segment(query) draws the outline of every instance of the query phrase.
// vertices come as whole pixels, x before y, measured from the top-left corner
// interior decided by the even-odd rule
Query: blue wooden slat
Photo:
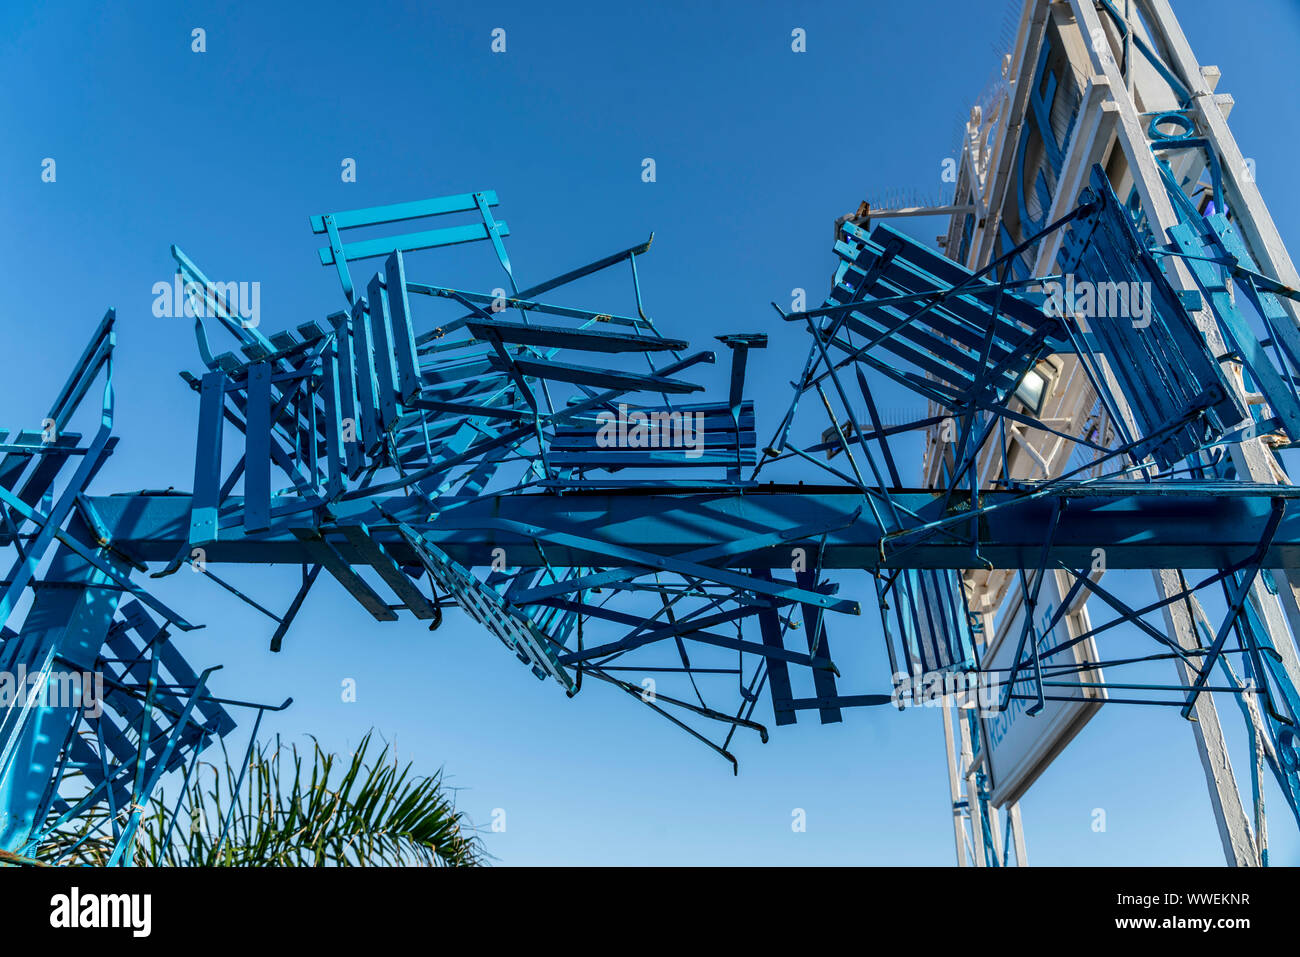
[[[756,442],[756,433],[751,429],[738,432],[730,430],[705,431],[697,437],[693,431],[690,435],[673,431],[665,435],[664,431],[651,429],[645,436],[647,444],[613,443],[603,445],[596,435],[574,434],[554,438],[549,447],[557,451],[592,452],[598,455],[602,452],[616,452],[624,450],[677,449],[689,442],[693,446],[709,451],[719,451],[741,449],[754,449]]]
[[[476,196],[481,196],[490,207],[500,204],[495,191],[486,190],[475,193],[467,193],[347,211],[331,214],[338,228],[342,229],[395,222],[449,213],[474,211],[478,208]],[[318,234],[326,231],[323,216],[311,216],[311,230]]]
[[[334,248],[322,247],[317,250],[321,265],[341,264],[379,256],[385,256],[399,250],[409,251],[453,245],[488,239],[490,233],[482,223],[476,223],[388,237],[341,244],[341,258]],[[497,224],[501,235],[509,235],[509,228],[503,220]]]
[[[339,368],[336,356],[337,343],[331,343],[322,356],[323,398],[324,405],[323,420],[323,436],[325,449],[327,480],[327,496],[332,500],[346,488],[345,476],[346,466],[345,455],[341,440],[341,426]]]
[[[368,303],[370,307],[370,330],[373,336],[373,359],[377,373],[376,384],[381,430],[386,432],[392,428],[401,412],[397,404],[396,383],[393,368],[393,351],[390,325],[388,299],[382,277],[377,273],[368,284]]]
[[[552,380],[594,386],[606,389],[622,389],[666,393],[681,394],[703,391],[703,386],[663,376],[632,373],[619,370],[595,368],[550,360],[527,357],[515,357],[512,364],[524,374],[536,376]],[[495,369],[506,370],[506,364],[496,356],[490,356],[488,361]]]
[[[200,405],[195,466],[193,506],[191,514],[189,540],[192,545],[215,540],[218,536],[218,513],[221,478],[222,439],[224,419],[223,411],[227,378],[222,371],[204,373],[201,384]]]
[[[353,364],[357,390],[358,434],[360,438],[362,451],[368,453],[377,447],[382,438],[376,392],[374,360],[370,325],[366,301],[360,298],[352,309],[352,327]]]
[[[326,568],[339,582],[376,620],[383,621],[397,620],[397,615],[388,607],[386,602],[351,567],[339,554],[335,548],[313,528],[294,528],[290,531],[301,543],[313,562]]]
[[[814,663],[812,671],[815,689],[818,699],[834,699],[837,695],[834,673],[829,669],[831,662],[829,643],[824,620],[824,609],[811,604],[802,604],[803,626],[808,647]],[[834,589],[824,585],[818,586],[815,572],[809,570],[795,573],[796,582],[803,590],[833,593]],[[842,713],[838,707],[828,706],[819,709],[820,722],[824,724],[842,721]]]
[[[477,389],[483,385],[483,376],[492,377],[495,364],[489,357],[496,358],[489,352],[478,352],[454,361],[441,362],[434,368],[422,373],[422,379],[425,384],[425,393],[431,395],[436,394],[436,390],[428,387],[469,380]]]
[[[416,344],[412,316],[407,295],[404,262],[401,252],[397,251],[390,256],[386,264],[386,284],[388,296],[389,314],[393,336],[393,346],[397,372],[397,389],[403,403],[408,402],[420,392],[419,359]]]
[[[582,350],[603,353],[681,351],[689,347],[689,343],[683,340],[644,336],[628,333],[588,329],[583,330],[495,319],[491,321],[471,320],[465,324],[479,338],[485,337],[489,332],[508,343]]]
[[[627,449],[592,450],[577,452],[552,452],[547,459],[554,465],[574,466],[596,468],[693,468],[735,465],[738,457],[735,451],[708,450],[697,456],[686,456],[687,448],[653,450]],[[756,463],[756,454],[752,447],[740,453],[739,460],[741,465],[751,465]]]
[[[599,321],[605,324],[645,328],[653,325],[648,320],[614,313],[597,312],[547,303],[532,299],[524,299],[510,296],[507,304],[509,308],[522,312],[534,312],[582,320],[586,322]],[[461,300],[480,306],[490,305],[501,297],[448,287],[411,282],[406,284],[407,291],[439,298]],[[457,328],[456,323],[451,323],[452,328]]]
[[[336,355],[338,367],[339,402],[341,438],[347,465],[347,475],[354,477],[359,474],[364,464],[361,446],[361,437],[355,389],[355,374],[353,366],[353,347],[350,321],[347,313],[339,312],[330,316],[336,335]],[[352,439],[345,438],[350,434]]]
[[[793,694],[787,661],[778,656],[767,656],[766,662],[774,713],[775,724],[781,726],[796,723],[798,714],[788,706]],[[770,649],[785,652],[781,622],[776,608],[762,609],[757,614],[763,646]],[[766,581],[772,581],[771,573],[766,569],[754,569],[752,575]]]
[[[263,531],[269,527],[271,490],[270,485],[271,460],[269,447],[271,439],[271,366],[265,362],[256,362],[249,367],[247,392],[245,469],[244,478],[244,527],[246,531]]]
[[[348,541],[357,551],[360,560],[372,566],[403,603],[418,619],[427,620],[435,618],[437,613],[434,607],[383,547],[371,537],[365,525],[343,525],[341,530]]]
[[[315,320],[310,320],[301,324],[296,328],[304,343],[311,343],[316,341],[325,335],[326,330]]]

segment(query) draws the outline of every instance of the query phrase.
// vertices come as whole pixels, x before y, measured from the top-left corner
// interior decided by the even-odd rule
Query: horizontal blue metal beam
[[[461,502],[439,500],[443,508],[431,521],[427,502],[413,496],[380,496],[335,502],[331,507],[339,525],[362,523],[399,565],[416,562],[388,515],[407,523],[456,561],[467,566],[489,565],[494,547],[505,547],[510,564],[528,568],[541,562],[534,539],[507,529],[512,524],[535,526],[566,534],[565,542],[548,544],[544,554],[553,567],[610,565],[609,554],[624,548],[668,558],[734,541],[737,535],[814,525],[839,529],[825,535],[822,568],[967,568],[978,564],[971,540],[972,514],[957,503],[946,513],[942,497],[924,490],[891,493],[912,532],[886,538],[882,560],[882,528],[865,512],[852,521],[863,500],[859,492],[804,486],[762,486],[746,491],[580,492],[484,496]],[[1222,568],[1252,557],[1268,524],[1273,498],[1300,496],[1300,488],[1240,483],[1229,488],[1194,482],[1169,482],[1136,491],[1132,482],[1062,487],[1037,496],[1014,491],[983,493],[977,553],[998,568],[1036,568],[1042,556],[1043,534],[1061,498],[1068,502],[1046,560],[1078,568],[1091,565],[1099,547],[1109,568]],[[189,543],[191,496],[139,494],[89,498],[115,546],[140,561],[168,561]],[[235,522],[206,547],[206,562],[316,563],[291,529],[301,518],[273,517],[268,530],[250,534]],[[1289,507],[1261,561],[1265,568],[1300,566],[1300,507]],[[743,555],[728,555],[725,567],[789,569],[794,545],[817,547],[818,541],[784,543]],[[330,542],[342,560],[362,565],[369,561],[346,542]],[[221,509],[237,515],[243,502],[232,496]],[[947,521],[941,531],[917,534]]]

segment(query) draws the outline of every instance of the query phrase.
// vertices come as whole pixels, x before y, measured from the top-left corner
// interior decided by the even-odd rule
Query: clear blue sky
[[[336,278],[316,262],[308,215],[491,187],[499,192],[517,277],[532,282],[657,234],[641,273],[649,310],[665,332],[702,342],[718,332],[769,330],[775,342],[750,368],[768,429],[783,400],[796,341],[773,327],[769,302],[804,286],[818,300],[829,283],[831,222],[874,189],[905,188],[936,195],[962,119],[995,70],[1006,2],[927,3],[423,4],[199,4],[6,3],[0,13],[1,257],[6,285],[0,330],[11,351],[0,390],[3,425],[34,427],[106,306],[118,307],[118,454],[97,481],[97,492],[190,485],[197,402],[175,373],[200,366],[188,323],[152,317],[152,285],[173,275],[168,245],[176,242],[215,278],[260,280],[264,333],[320,318],[342,304]],[[226,663],[215,689],[226,695],[297,703],[265,729],[344,751],[373,725],[425,770],[445,764],[463,807],[481,824],[503,807],[508,830],[485,838],[501,863],[951,863],[953,851],[938,712],[850,711],[842,725],[780,728],[767,746],[740,741],[741,773],[615,690],[590,686],[574,701],[533,677],[456,611],[436,634],[410,619],[380,627],[333,582],[322,579],[278,656],[266,651],[272,624],[188,572],[159,586],[159,594],[207,629],[178,639],[194,664]],[[1152,711],[1106,708],[1022,802],[1030,858],[1035,864],[1221,863],[1191,732],[1173,708]],[[1300,194],[1289,188],[1300,137],[1295,63],[1300,17],[1292,0],[1175,0],[1197,57],[1223,69],[1220,90],[1238,97],[1230,122],[1285,238],[1300,250]],[[463,254],[431,258],[421,280],[479,288],[499,282]],[[228,576],[264,601],[286,605],[296,569],[232,569]],[[1276,863],[1300,863],[1294,824],[1275,800],[1271,839]],[[839,645],[874,636],[878,623],[866,616],[831,633]],[[575,303],[611,309],[599,284]],[[342,158],[357,159],[357,183],[340,182]],[[494,27],[507,30],[507,53],[489,52]],[[191,53],[192,28],[207,30],[207,53]],[[342,679],[357,679],[358,702],[340,701]],[[791,809],[806,809],[807,833],[791,832]],[[657,183],[641,182],[642,158],[656,159]],[[807,30],[807,53],[790,51],[793,28]],[[43,158],[57,160],[57,182],[40,182]],[[1093,833],[1091,809],[1107,809],[1108,831]],[[919,223],[916,236],[932,241],[937,224]],[[885,686],[886,674],[856,677]]]

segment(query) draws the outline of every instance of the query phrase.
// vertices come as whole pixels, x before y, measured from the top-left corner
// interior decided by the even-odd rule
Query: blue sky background
[[[200,368],[189,323],[153,317],[151,286],[174,272],[167,245],[177,243],[214,278],[261,281],[263,333],[320,318],[343,303],[334,273],[317,265],[308,215],[491,187],[498,191],[521,286],[657,235],[641,269],[647,307],[664,332],[702,344],[715,333],[760,330],[773,334],[772,347],[752,360],[750,393],[760,398],[760,433],[771,429],[803,345],[793,330],[776,329],[768,303],[801,286],[819,300],[830,282],[832,221],[873,191],[901,187],[936,197],[966,113],[994,74],[1009,4],[962,1],[926,3],[426,4],[191,4],[7,3],[0,13],[0,182],[0,257],[6,282],[0,325],[10,355],[0,382],[4,426],[34,428],[105,308],[118,307],[116,371],[119,452],[97,481],[97,492],[191,485],[197,401],[175,372]],[[501,863],[948,864],[954,857],[938,712],[863,709],[828,727],[809,722],[736,744],[742,773],[613,689],[591,686],[571,702],[553,684],[537,682],[493,640],[454,611],[436,634],[409,618],[380,627],[332,581],[322,578],[278,656],[266,651],[272,624],[197,576],[180,573],[157,591],[206,630],[177,639],[195,665],[225,662],[216,687],[222,695],[297,703],[265,724],[267,731],[345,751],[373,725],[423,770],[445,765],[463,806],[480,824],[504,808],[508,830],[485,837]],[[1105,708],[1022,801],[1031,863],[1222,863],[1191,731],[1172,709]],[[1300,13],[1292,0],[1255,0],[1232,8],[1205,0],[1174,3],[1200,62],[1222,67],[1220,90],[1238,98],[1230,122],[1285,239],[1300,249],[1300,195],[1289,189],[1300,133],[1294,53],[1300,46]],[[413,278],[477,289],[502,284],[485,246],[426,255]],[[287,604],[297,569],[230,569],[228,577],[277,608]],[[626,309],[626,277],[574,289],[573,304]],[[1295,827],[1276,800],[1271,840],[1275,863],[1300,863]],[[840,648],[876,638],[878,623],[865,615],[831,631]],[[908,229],[930,242],[942,224],[912,221]],[[357,159],[357,183],[340,182],[342,158]],[[507,30],[507,53],[490,53],[490,31]],[[192,28],[207,30],[207,53],[190,52]],[[41,183],[42,158],[57,160],[57,182]],[[357,680],[358,702],[340,701],[342,679]],[[657,183],[641,182],[642,158],[656,159]],[[807,53],[790,51],[793,28],[807,30]],[[806,809],[807,833],[791,831],[791,809]],[[885,687],[884,672],[858,675],[858,686]],[[1093,808],[1107,809],[1106,833],[1091,830]],[[701,378],[721,387],[725,361]],[[1220,707],[1235,730],[1237,710]]]

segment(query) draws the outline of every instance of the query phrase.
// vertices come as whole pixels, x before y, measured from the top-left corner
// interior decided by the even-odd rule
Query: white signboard
[[[1068,697],[1072,700],[1047,700],[1042,710],[1032,717],[1025,712],[1033,705],[1034,686],[1032,664],[1018,672],[1013,698],[1004,713],[995,709],[1011,672],[994,670],[994,677],[1003,682],[998,695],[981,714],[984,747],[992,785],[991,800],[996,807],[1017,800],[1097,711],[1105,697],[1103,689],[1047,686],[1043,690],[1046,697]],[[1042,667],[1045,673],[1099,660],[1092,637],[1048,657],[1046,651],[1091,629],[1083,602],[1086,589],[1077,594],[1074,607],[1061,617],[1049,633],[1042,630],[1055,614],[1070,578],[1065,572],[1049,572],[1039,593],[1035,616]],[[1017,586],[1007,597],[1008,604],[994,638],[986,650],[982,662],[985,669],[1010,669],[1020,641],[1025,611],[1021,590]],[[1100,668],[1073,672],[1043,679],[1069,684],[1101,682]],[[1027,643],[1023,656],[1027,661],[1032,652]]]

